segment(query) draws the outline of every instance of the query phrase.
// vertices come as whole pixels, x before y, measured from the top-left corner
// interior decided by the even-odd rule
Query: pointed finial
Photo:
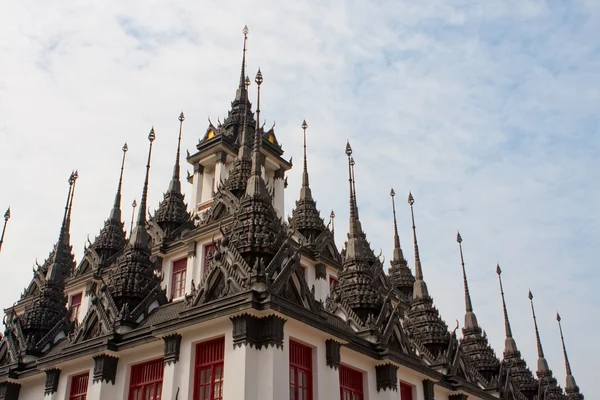
[[[179,132],[177,145],[176,158],[173,170],[173,175],[169,187],[169,192],[174,193],[181,193],[180,170],[180,148],[182,136],[182,127],[185,117],[183,111],[179,115],[178,119],[180,123],[179,128]]]
[[[246,75],[246,56],[247,46],[246,48],[248,32],[249,31],[247,26],[244,26],[242,32],[244,36],[243,49],[243,54],[241,70],[240,79],[239,85],[236,97],[237,100],[244,100],[247,102],[248,99],[247,94],[247,87],[245,79]]]
[[[4,214],[4,221],[2,233],[0,236],[0,251],[1,251],[6,229],[7,223],[11,216],[10,207],[10,205],[7,210]]]
[[[538,373],[550,371],[546,360],[545,359],[539,333],[536,316],[533,301],[533,295],[530,289],[527,295],[530,301],[532,312],[536,337],[536,341],[538,354]]]
[[[477,320],[475,314],[473,313],[473,309],[467,279],[462,246],[462,238],[459,232],[457,230],[457,236],[456,240],[459,245],[459,249],[462,268],[463,280],[465,299],[466,312],[465,319],[465,329],[476,329],[478,326]]]
[[[360,226],[358,221],[357,208],[355,203],[356,199],[354,190],[355,190],[353,169],[354,163],[352,156],[352,149],[348,140],[346,147],[345,152],[348,158],[348,164],[350,199],[350,225],[349,234],[352,236],[357,236],[360,230]]]
[[[124,166],[127,150],[128,152],[128,146],[126,142],[122,148],[122,153],[123,151],[120,173],[117,192],[115,198],[114,204],[110,214],[110,219],[121,222],[121,211],[120,207],[121,203],[122,183],[124,171]]]
[[[303,188],[308,188],[309,186],[309,178],[307,170],[307,163],[306,142],[306,130],[308,126],[305,120],[303,120],[303,122],[301,126],[303,130],[303,138],[304,162],[303,166],[302,185]],[[306,193],[301,193],[301,197],[303,194],[305,195]]]
[[[132,211],[130,227],[129,235],[131,235],[132,231],[133,231],[133,227],[135,212],[136,206],[137,208],[137,203],[135,199],[134,199],[132,203]]]
[[[413,299],[421,299],[429,296],[428,291],[426,284],[423,279],[423,274],[419,251],[416,230],[413,205],[414,205],[414,198],[411,192],[409,192],[408,201],[409,207],[410,205],[413,236],[414,251],[415,263],[415,281],[413,285]]]
[[[573,377],[571,368],[566,348],[562,329],[561,318],[557,311],[556,319],[558,323],[565,362],[566,374],[566,383],[565,390],[567,394],[574,393],[579,393],[579,388],[576,383],[575,378]]]
[[[246,188],[246,195],[254,196],[258,195],[263,196],[269,196],[266,186],[261,173],[260,152],[262,141],[262,135],[259,127],[260,113],[260,93],[261,85],[263,82],[263,77],[260,68],[259,68],[255,78],[255,81],[257,85],[257,99],[256,120],[256,124],[253,148],[252,153],[252,172]]]
[[[152,128],[148,136],[149,146],[145,178],[136,225],[130,237],[130,243],[135,246],[146,246],[149,240],[147,232],[145,227],[146,223],[147,198],[149,178],[150,165],[153,141],[155,140],[156,136],[153,125]]]
[[[392,187],[390,191],[390,195],[392,202],[393,217],[394,227],[394,242],[393,261],[399,261],[405,259],[401,248],[400,243],[398,232],[396,213],[395,206],[395,193]]]
[[[330,214],[331,230],[332,236],[334,236],[335,230],[334,224],[335,218],[335,214],[333,210],[332,210]]]
[[[66,234],[65,243],[69,243],[69,235],[71,219],[71,216],[73,200],[75,189],[75,185],[77,180],[79,176],[77,170],[75,170],[71,175],[69,182],[72,186],[71,194],[69,202],[67,217],[67,221]]]
[[[498,263],[497,265],[496,272],[498,276],[501,294],[503,309],[504,316],[506,337],[505,342],[505,353],[513,353],[518,351],[517,348],[516,343],[512,336],[512,332],[508,316],[507,310],[503,288],[501,276],[502,271]]]

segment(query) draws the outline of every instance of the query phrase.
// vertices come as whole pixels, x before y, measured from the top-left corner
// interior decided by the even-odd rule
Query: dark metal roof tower
[[[121,204],[122,182],[123,177],[125,160],[128,149],[127,142],[122,148],[123,154],[117,192],[115,196],[115,200],[108,219],[105,221],[104,226],[94,241],[92,246],[100,257],[100,263],[102,264],[119,251],[123,249],[126,241],[124,228],[124,224],[121,220]]]
[[[463,334],[461,341],[462,348],[470,364],[490,382],[493,377],[498,375],[500,367],[500,363],[494,352],[489,345],[487,338],[483,333],[479,325],[475,314],[473,308],[468,285],[462,247],[462,236],[457,232],[457,240],[459,247],[465,297],[465,305],[466,311],[464,325],[462,330]]]
[[[514,382],[517,389],[529,399],[532,399],[538,393],[538,383],[524,361],[513,337],[507,311],[501,276],[502,270],[497,264],[496,272],[498,276],[502,301],[505,325],[506,336],[502,364],[504,370],[507,374],[509,379]]]
[[[168,190],[164,195],[162,200],[152,219],[159,225],[165,234],[165,237],[169,237],[173,232],[190,218],[184,199],[185,196],[181,193],[180,170],[180,154],[182,131],[182,125],[185,117],[182,111],[178,117],[179,123],[179,132],[176,156],[172,177]]]
[[[410,205],[413,234],[415,259],[415,280],[413,288],[413,296],[408,313],[408,318],[406,324],[406,328],[415,339],[423,345],[436,357],[448,348],[451,337],[446,324],[442,319],[437,309],[433,305],[433,300],[428,292],[427,286],[424,280],[417,239],[413,208],[414,198],[409,192],[408,203]]]
[[[395,193],[393,189],[391,189],[390,194],[392,205],[394,228],[394,244],[393,257],[390,262],[390,266],[388,273],[393,285],[408,298],[411,298],[415,279],[411,271],[408,266],[408,263],[404,256],[400,243],[398,232],[395,205]]]
[[[309,183],[309,177],[307,169],[306,134],[306,130],[308,126],[305,119],[302,124],[303,134],[303,161],[302,186],[300,192],[300,198],[296,201],[295,206],[292,212],[292,225],[307,238],[316,238],[319,234],[325,230],[324,222],[313,198]]]
[[[0,251],[1,251],[6,229],[7,223],[11,216],[10,207],[8,207],[8,208],[4,215],[4,220],[2,232],[0,238]]]

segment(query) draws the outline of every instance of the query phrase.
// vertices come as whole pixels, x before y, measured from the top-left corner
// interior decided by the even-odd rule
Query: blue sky
[[[393,244],[389,187],[396,189],[400,234],[405,254],[412,255],[409,211],[404,198],[412,190],[425,278],[443,317],[452,327],[464,314],[456,229],[461,231],[475,312],[499,355],[502,351],[504,334],[495,266],[498,261],[503,268],[508,307],[517,343],[531,366],[535,368],[535,340],[526,290],[534,292],[543,345],[551,368],[564,386],[564,367],[554,313],[561,311],[573,371],[584,393],[591,393],[595,359],[600,358],[600,349],[588,345],[600,328],[597,261],[600,224],[598,213],[600,74],[600,3],[596,1],[380,1],[376,2],[335,0],[328,3],[307,1],[287,2],[166,2],[68,1],[55,4],[27,1],[5,5],[0,20],[0,132],[1,208],[11,205],[13,212],[0,258],[1,305],[10,306],[30,279],[36,256],[42,263],[57,238],[69,172],[76,167],[80,172],[73,214],[72,240],[78,257],[88,234],[93,239],[109,212],[116,186],[123,142],[130,144],[124,181],[124,219],[129,220],[131,200],[138,199],[142,184],[147,131],[154,123],[157,133],[150,186],[150,207],[156,207],[169,182],[176,144],[179,112],[185,110],[184,147],[192,151],[207,127],[207,118],[224,120],[239,77],[243,25],[250,27],[248,59],[249,72],[261,67],[264,77],[261,112],[269,126],[276,120],[276,131],[288,158],[293,155],[297,167],[290,172],[285,207],[289,214],[300,191],[301,121],[307,118],[310,183],[323,215],[335,209],[337,242],[342,247],[348,214],[345,142],[350,139],[356,160],[357,192],[362,223],[376,252],[381,248],[389,261]]]

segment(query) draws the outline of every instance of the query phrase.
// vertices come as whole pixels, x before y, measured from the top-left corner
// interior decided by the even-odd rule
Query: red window
[[[194,400],[223,400],[223,381],[224,353],[225,343],[224,338],[221,338],[197,344],[196,348],[195,367]]]
[[[78,316],[80,307],[82,302],[82,294],[81,292],[71,296],[71,303],[72,311],[71,320],[73,321],[78,320]]]
[[[307,279],[307,270],[306,266],[302,265],[300,265],[303,275],[305,279],[306,281]]]
[[[400,383],[400,399],[403,400],[413,400],[413,393],[412,386],[408,384],[401,382]]]
[[[339,280],[336,278],[332,276],[330,276],[329,279],[330,289],[330,293],[332,293],[335,288],[339,285]]]
[[[363,376],[362,372],[358,371],[342,365],[339,369],[340,388],[341,400],[363,400]]]
[[[203,270],[203,275],[207,274],[209,271],[209,265],[213,258],[215,252],[215,248],[212,243],[211,243],[204,245],[204,259],[202,268]]]
[[[86,400],[89,376],[89,372],[74,376],[71,379],[71,386],[68,400]]]
[[[161,398],[163,374],[163,358],[146,363],[132,366],[131,373],[129,396],[129,400],[160,400]]]
[[[185,284],[187,268],[187,258],[183,258],[176,261],[173,264],[171,291],[172,297],[173,299],[181,297],[185,294]]]
[[[312,400],[312,350],[311,348],[295,342],[290,341],[290,400]]]

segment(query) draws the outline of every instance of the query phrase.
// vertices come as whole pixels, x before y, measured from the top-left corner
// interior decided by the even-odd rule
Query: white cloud
[[[494,264],[503,266],[508,305],[515,337],[530,365],[535,369],[534,336],[526,296],[529,286],[535,294],[542,339],[551,366],[564,386],[564,370],[554,312],[561,311],[574,372],[583,391],[591,394],[594,363],[600,352],[587,343],[597,329],[599,273],[594,268],[600,225],[597,212],[600,196],[595,180],[598,167],[599,52],[600,11],[596,2],[577,2],[564,6],[540,1],[444,2],[373,2],[337,0],[328,5],[306,1],[277,4],[270,2],[114,2],[12,3],[4,6],[0,47],[0,135],[2,183],[0,206],[11,204],[13,212],[0,258],[1,303],[9,307],[32,277],[29,267],[38,256],[41,262],[57,238],[69,172],[76,167],[80,172],[73,214],[72,241],[79,256],[87,234],[94,238],[108,214],[116,188],[122,142],[129,141],[123,201],[124,219],[129,222],[131,201],[140,195],[146,151],[146,134],[154,123],[157,131],[150,183],[150,204],[155,208],[168,183],[174,157],[179,111],[185,110],[184,147],[192,151],[205,130],[208,118],[225,117],[239,77],[242,38],[240,32],[245,23],[250,27],[248,62],[251,77],[260,65],[265,78],[261,110],[268,124],[277,121],[278,138],[298,167],[301,156],[301,121],[307,118],[310,183],[324,218],[335,208],[338,244],[347,228],[347,183],[344,144],[349,138],[355,151],[359,213],[373,247],[391,256],[392,228],[388,189],[395,187],[401,238],[406,255],[412,254],[408,207],[401,202],[410,189],[414,194],[417,227],[425,278],[447,324],[464,316],[456,231],[461,230],[475,311],[499,355],[503,345],[503,326]],[[289,213],[299,192],[300,170],[296,167],[290,174],[285,204]]]

